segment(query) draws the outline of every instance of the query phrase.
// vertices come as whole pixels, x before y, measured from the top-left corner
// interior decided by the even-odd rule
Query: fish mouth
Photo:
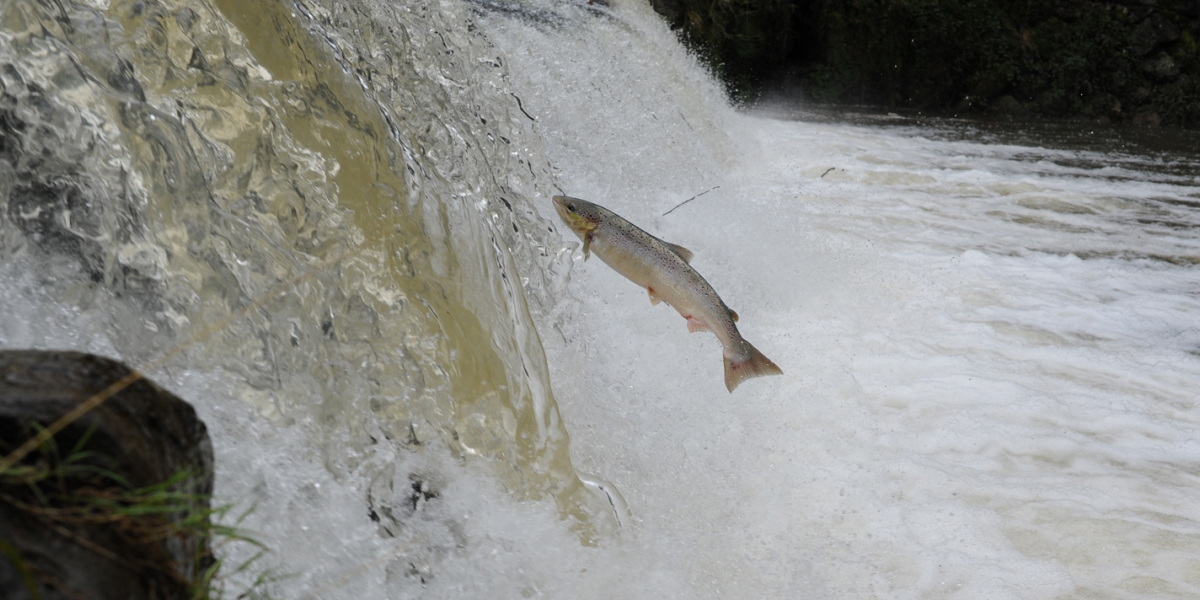
[[[582,235],[595,228],[596,224],[583,215],[577,212],[571,212],[567,207],[567,202],[573,199],[560,195],[552,197],[555,210],[566,225],[574,232],[578,235]]]
[[[566,197],[564,196],[553,196],[552,199],[555,210],[562,220],[569,225],[571,224],[570,214],[567,210],[565,205]]]

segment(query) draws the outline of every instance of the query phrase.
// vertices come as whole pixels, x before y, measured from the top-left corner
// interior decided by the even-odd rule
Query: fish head
[[[553,200],[556,211],[568,227],[575,233],[582,238],[589,232],[597,228],[602,220],[602,208],[590,202],[566,196],[554,196]]]

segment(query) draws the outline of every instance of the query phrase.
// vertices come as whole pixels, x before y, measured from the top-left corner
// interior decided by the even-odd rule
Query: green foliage
[[[835,73],[831,78],[851,81],[837,96],[838,100],[918,107],[986,106],[988,101],[1009,93],[1025,102],[1040,100],[1049,110],[1079,112],[1085,100],[1121,71],[1127,79],[1134,75],[1133,62],[1127,51],[1129,27],[1120,22],[1113,11],[1075,9],[1061,2],[1001,2],[997,0],[963,0],[955,3],[936,0],[835,0],[829,3],[822,29],[826,34],[824,64]],[[819,89],[824,81],[815,78],[811,83]]]
[[[792,43],[790,22],[793,14],[793,2],[789,0],[680,0],[681,22],[674,24],[682,28],[684,41],[710,64],[734,97],[746,97],[753,94],[761,77],[784,62]]]
[[[35,575],[17,548],[3,538],[0,538],[0,553],[14,565],[18,571],[24,584],[29,592],[33,600],[41,600],[41,596]]]
[[[939,2],[932,0],[916,0],[901,3],[884,0],[849,0],[842,2],[831,2],[822,29],[827,36],[825,62],[847,82],[840,100],[895,105],[927,106],[949,104],[972,92],[967,87],[1004,88],[1007,84],[1016,44],[1010,26],[998,15],[981,7],[988,0],[966,0],[962,2]]]
[[[75,532],[91,527],[103,527],[127,546],[150,549],[144,556],[112,556],[135,571],[160,573],[184,585],[194,600],[213,600],[226,597],[222,574],[223,561],[212,553],[214,547],[230,543],[245,543],[260,549],[251,559],[232,567],[232,574],[247,571],[265,552],[265,547],[237,527],[251,511],[239,515],[232,525],[224,524],[233,505],[212,506],[210,497],[185,491],[194,488],[195,473],[180,472],[159,483],[137,489],[112,469],[114,461],[86,449],[91,433],[89,429],[63,457],[53,437],[44,443],[26,462],[0,469],[0,502],[60,531]],[[173,538],[198,541],[193,560],[200,567],[194,577],[186,577],[161,548],[162,543]],[[34,570],[10,541],[0,536],[0,553],[17,567],[34,599],[39,597]],[[265,597],[261,588],[274,579],[270,572],[263,572],[250,588],[239,593],[237,597]],[[106,555],[106,548],[93,547],[93,551]],[[82,537],[75,540],[85,547],[91,547]]]
[[[1197,55],[1197,43],[1187,30],[1181,33],[1180,44],[1180,51],[1177,55],[1181,58]]]
[[[680,8],[676,24],[684,38],[726,83],[735,99],[748,100],[773,79],[785,80],[784,73],[801,75],[804,94],[815,101],[933,109],[987,109],[1004,97],[1010,110],[1014,105],[1034,113],[1065,116],[1083,114],[1123,119],[1152,109],[1165,124],[1200,126],[1200,56],[1194,17],[1141,3],[1076,0],[730,0],[654,0]],[[1182,75],[1164,76],[1143,64],[1165,50],[1174,60]],[[1150,38],[1151,54],[1135,55],[1135,47],[1146,51],[1147,26],[1158,35],[1163,22],[1179,31],[1177,40]]]
[[[1034,24],[1030,30],[1031,46],[1021,53],[1019,75],[1014,82],[1015,91],[1024,98],[1036,99],[1039,94],[1050,101],[1037,108],[1047,112],[1064,114],[1080,112],[1086,99],[1097,93],[1113,88],[1115,81],[1135,82],[1140,78],[1135,59],[1129,52],[1129,28],[1114,18],[1111,12],[1093,11],[1082,11],[1070,24],[1053,17]]]

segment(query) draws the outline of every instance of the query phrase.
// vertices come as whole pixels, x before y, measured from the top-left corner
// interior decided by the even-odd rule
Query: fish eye
[[[574,204],[567,203],[566,206],[569,212],[574,213],[576,212],[576,208]]]

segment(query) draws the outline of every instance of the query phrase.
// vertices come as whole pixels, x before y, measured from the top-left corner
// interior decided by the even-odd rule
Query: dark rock
[[[205,427],[191,406],[145,379],[138,379],[58,432],[51,445],[43,445],[0,473],[0,538],[16,551],[21,568],[10,553],[0,556],[0,598],[15,600],[34,598],[20,573],[26,569],[33,574],[40,599],[132,600],[193,597],[194,587],[211,562],[206,534],[170,526],[191,515],[206,515],[212,487],[212,447]],[[74,352],[0,351],[0,457],[7,456],[37,432],[131,373],[129,368],[109,359]],[[174,479],[179,483],[170,489],[186,496],[159,514],[133,515],[97,509],[96,499],[107,499],[122,507],[140,496],[135,492]]]
[[[1132,122],[1135,126],[1144,127],[1158,127],[1161,123],[1161,117],[1156,112],[1150,111],[1143,111],[1145,112],[1140,112],[1133,117]]]
[[[1171,21],[1159,13],[1155,12],[1137,26],[1131,34],[1131,43],[1130,50],[1137,56],[1144,56],[1150,53],[1160,43],[1173,41],[1179,38],[1179,30]]]
[[[1161,51],[1158,55],[1151,59],[1143,61],[1140,65],[1141,70],[1157,80],[1168,80],[1177,77],[1180,73],[1179,67],[1171,56]]]
[[[1043,91],[1033,99],[1032,105],[1035,110],[1041,112],[1049,112],[1054,110],[1058,102],[1054,94],[1049,91]]]
[[[992,103],[992,108],[996,111],[1002,113],[1019,113],[1024,111],[1024,108],[1019,101],[1010,95],[1006,95],[999,98]]]
[[[1122,116],[1122,105],[1118,98],[1111,94],[1102,92],[1091,97],[1085,104],[1083,111],[1084,115],[1113,119],[1120,119]]]
[[[650,0],[651,7],[659,14],[663,16],[668,23],[676,23],[683,15],[683,8],[681,0]]]

